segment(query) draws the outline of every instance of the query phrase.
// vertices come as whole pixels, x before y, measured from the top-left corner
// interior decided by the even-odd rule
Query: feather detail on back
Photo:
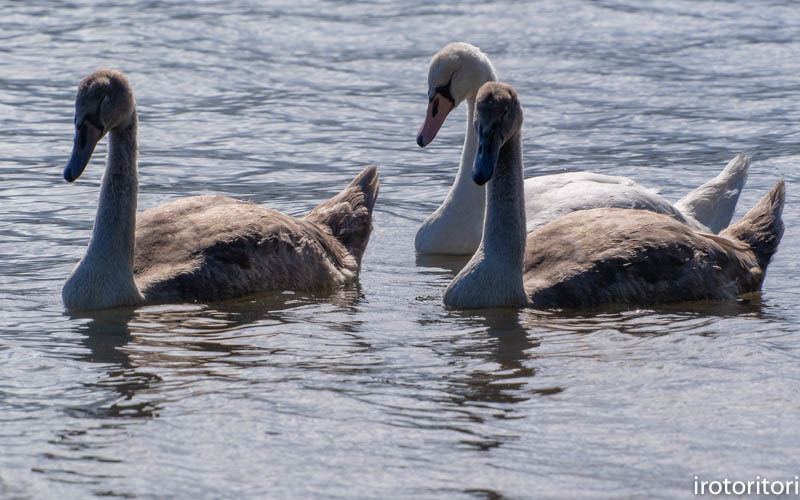
[[[360,265],[371,231],[372,211],[378,195],[379,185],[377,167],[373,166],[365,169],[339,194],[328,200],[324,201],[307,214],[303,219],[328,228],[333,236],[340,241]]]
[[[781,180],[744,218],[718,235],[696,231],[664,215],[650,212],[615,209],[598,209],[568,214],[528,235],[523,269],[525,290],[536,307],[583,307],[606,303],[665,303],[679,301],[733,299],[738,295],[759,290],[771,257],[776,250],[783,232],[781,213],[784,201],[784,184]]]
[[[198,196],[169,203],[144,212],[138,217],[134,258],[134,274],[137,285],[148,303],[187,300],[216,300],[264,290],[317,290],[334,288],[354,280],[358,274],[358,262],[339,241],[331,236],[327,228],[249,203],[221,196]]]

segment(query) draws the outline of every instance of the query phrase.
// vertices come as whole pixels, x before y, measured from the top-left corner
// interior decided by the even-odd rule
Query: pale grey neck
[[[490,255],[498,261],[503,263],[509,280],[519,278],[521,283],[526,237],[526,225],[521,135],[519,131],[500,148],[497,164],[491,179],[487,185],[487,204],[481,245],[486,255]]]
[[[112,129],[109,133],[109,147],[105,171],[103,176],[98,208],[92,235],[86,255],[86,261],[102,262],[115,274],[130,268],[132,278],[138,186],[137,157],[137,131],[138,119],[135,109],[128,124],[123,129]]]

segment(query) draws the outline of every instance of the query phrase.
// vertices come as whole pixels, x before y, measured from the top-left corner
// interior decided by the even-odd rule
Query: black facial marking
[[[436,98],[433,102],[433,108],[432,106],[431,116],[434,117],[437,115],[438,111],[438,106],[439,100],[437,99]]]
[[[436,93],[440,95],[451,102],[451,107],[455,106],[455,102],[450,91],[450,86],[452,82],[453,77],[451,74],[451,77],[447,84],[436,88],[431,100],[435,97]]]
[[[455,104],[454,99],[450,91],[450,86],[452,82],[452,75],[451,78],[446,85],[442,86],[436,88],[436,92],[448,100],[454,105]]]

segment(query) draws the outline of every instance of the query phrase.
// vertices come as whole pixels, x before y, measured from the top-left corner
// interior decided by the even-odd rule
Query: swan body
[[[476,47],[465,43],[451,43],[438,52],[431,61],[428,74],[429,103],[425,121],[417,137],[418,146],[424,147],[432,141],[450,111],[463,101],[467,102],[467,127],[459,171],[451,188],[442,204],[422,224],[415,238],[416,252],[423,254],[454,254],[469,255],[475,252],[481,239],[485,204],[485,188],[470,181],[470,174],[479,142],[474,128],[476,92],[484,83],[497,80],[497,74],[488,57]],[[718,176],[692,191],[674,205],[653,191],[627,178],[586,172],[575,172],[540,176],[526,180],[524,185],[527,228],[531,231],[569,212],[604,207],[632,208],[662,213],[696,228],[717,233],[729,224],[750,165],[750,157],[738,154]]]
[[[492,81],[479,89],[477,109],[481,143],[472,174],[476,183],[487,183],[487,208],[482,239],[475,254],[447,288],[443,300],[447,306],[463,308],[505,307],[574,308],[610,303],[646,304],[702,300],[723,300],[760,289],[769,262],[783,234],[781,214],[785,198],[785,187],[782,181],[738,222],[717,235],[702,231],[667,215],[649,211],[614,208],[598,208],[568,213],[527,234],[525,220],[521,140],[522,110],[514,88]]]
[[[117,71],[101,70],[90,75],[80,83],[76,103],[76,137],[72,155],[63,175],[71,183],[82,173],[97,143],[106,133],[110,136],[108,156],[94,228],[86,253],[67,280],[62,291],[63,302],[69,311],[183,301],[213,301],[268,290],[328,290],[357,280],[361,261],[371,230],[371,217],[378,190],[378,175],[375,167],[366,168],[337,196],[322,203],[304,217],[296,218],[250,203],[218,195],[207,195],[185,198],[146,210],[137,216],[137,117],[133,92],[125,76]]]

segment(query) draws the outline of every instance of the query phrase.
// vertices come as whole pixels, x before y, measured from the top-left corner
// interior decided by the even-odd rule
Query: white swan
[[[292,289],[301,290],[330,289],[356,280],[370,233],[372,211],[378,192],[378,175],[375,167],[367,168],[340,194],[324,202],[302,218],[295,218],[249,203],[221,196],[198,196],[182,199],[147,210],[137,216],[137,116],[134,95],[127,78],[118,71],[102,70],[89,75],[80,83],[76,99],[75,114],[76,133],[72,155],[64,171],[64,178],[71,183],[79,177],[88,163],[97,143],[107,132],[110,137],[108,155],[93,232],[86,253],[67,280],[62,291],[64,306],[71,311],[182,301],[210,301],[240,296],[259,291]]]
[[[702,232],[665,215],[643,210],[600,208],[574,212],[563,216],[531,233],[526,233],[521,138],[522,110],[514,88],[504,84],[490,81],[478,91],[476,124],[480,138],[472,176],[477,185],[487,183],[487,207],[482,239],[476,252],[447,288],[442,301],[449,307],[470,308],[528,306],[542,308],[583,307],[606,303],[659,303],[706,299],[731,299],[740,294],[759,290],[769,263],[783,234],[781,215],[785,194],[783,180],[738,222],[718,235]]]
[[[496,72],[487,56],[476,47],[465,43],[451,43],[439,51],[431,60],[428,77],[429,104],[425,121],[418,135],[417,142],[422,148],[432,141],[450,111],[463,101],[467,102],[467,130],[458,173],[450,190],[440,207],[424,221],[416,236],[415,247],[419,254],[472,254],[480,243],[485,202],[485,189],[471,181],[469,175],[477,149],[477,138],[473,123],[476,92],[485,82],[498,80]],[[698,228],[718,232],[729,224],[741,190],[746,180],[750,158],[741,154],[730,162],[720,175],[691,192],[674,205],[654,192],[626,178],[583,172],[539,176],[525,180],[525,202],[527,217],[527,230],[531,231],[560,216],[573,211],[602,207],[637,208],[665,214]]]

